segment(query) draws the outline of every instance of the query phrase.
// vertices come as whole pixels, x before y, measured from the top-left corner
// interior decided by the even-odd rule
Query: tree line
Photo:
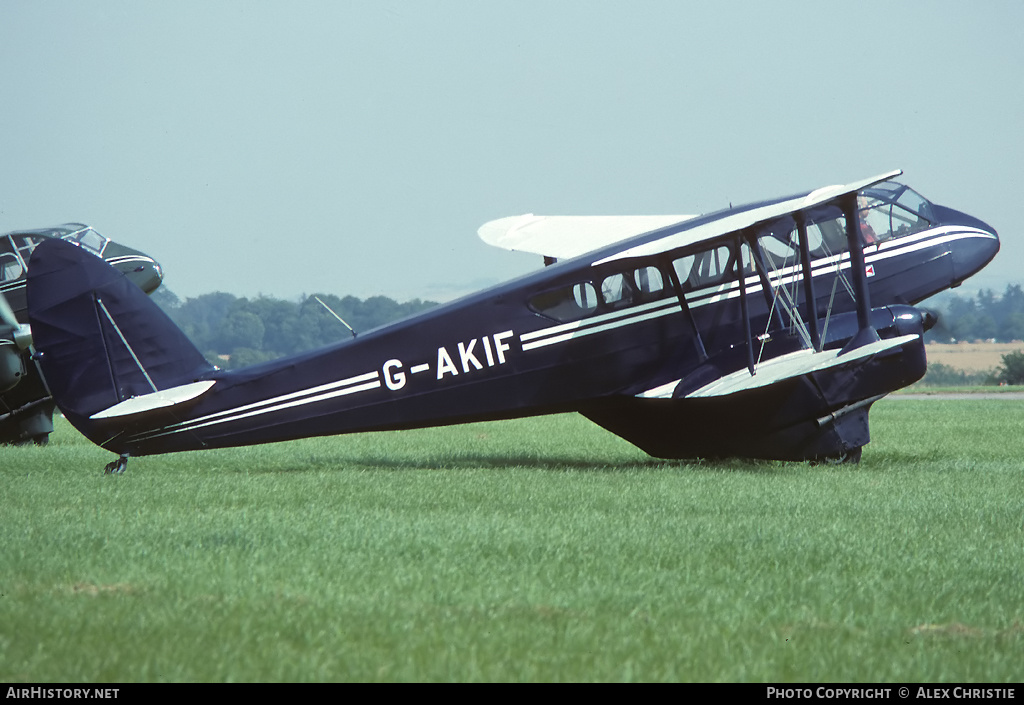
[[[1010,284],[1000,297],[991,290],[983,289],[973,296],[962,296],[950,293],[937,299],[934,307],[939,314],[938,324],[925,336],[928,342],[969,342],[980,341],[1003,342],[1024,341],[1024,292],[1020,284]]]
[[[938,323],[926,335],[926,341],[948,343],[980,341],[1010,343],[1024,340],[1024,291],[1019,284],[1009,284],[1002,295],[996,295],[992,290],[984,289],[972,296],[948,294],[938,298],[934,307],[939,315]],[[1011,352],[1002,356],[1002,364],[988,372],[969,372],[938,363],[929,364],[923,384],[941,386],[1024,384],[1024,341],[1021,350]]]
[[[415,300],[400,303],[384,296],[364,298],[318,294],[292,301],[262,296],[250,299],[222,292],[214,292],[183,300],[162,286],[151,296],[193,342],[210,362],[226,369],[242,367],[335,343],[353,336],[346,324],[359,333],[436,306],[436,302]]]

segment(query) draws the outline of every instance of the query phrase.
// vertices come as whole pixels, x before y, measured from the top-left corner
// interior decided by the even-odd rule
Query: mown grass
[[[921,681],[1018,682],[1024,674],[1024,435],[1020,431],[1024,408],[1014,401],[885,401],[872,410],[873,438],[859,466],[815,467],[797,463],[673,463],[654,460],[575,415],[417,431],[348,436],[240,449],[133,459],[124,477],[101,475],[110,458],[61,422],[49,448],[0,448],[0,681]]]
[[[1024,392],[1024,385],[947,385],[943,386],[937,385],[928,385],[918,382],[913,385],[897,390],[892,394],[897,396],[909,394],[1017,394]]]

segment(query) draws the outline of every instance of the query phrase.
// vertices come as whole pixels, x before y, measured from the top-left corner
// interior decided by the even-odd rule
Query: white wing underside
[[[485,243],[504,249],[542,255],[562,259],[572,258],[628,238],[682,222],[695,216],[689,215],[588,216],[542,216],[528,214],[489,221],[478,229],[478,235]]]

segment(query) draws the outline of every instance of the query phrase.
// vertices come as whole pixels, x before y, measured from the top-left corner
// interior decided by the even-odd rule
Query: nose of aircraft
[[[110,264],[126,275],[126,277],[148,294],[155,290],[162,283],[162,268],[153,258],[143,253],[115,242],[109,242],[103,252],[104,259]]]
[[[953,272],[952,286],[956,286],[980,270],[992,260],[998,252],[1000,246],[998,234],[993,227],[981,220],[963,212],[946,207],[933,204],[934,211],[943,225],[956,227],[956,238],[950,244],[950,250]]]
[[[958,284],[979,271],[991,261],[999,251],[1000,245],[998,235],[994,229],[986,225],[983,230],[969,236],[959,238],[951,244],[954,283]]]

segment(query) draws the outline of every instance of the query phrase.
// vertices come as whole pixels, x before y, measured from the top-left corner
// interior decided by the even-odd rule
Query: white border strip
[[[380,373],[375,371],[342,380],[248,404],[193,419],[133,437],[133,440],[153,438],[178,432],[236,420],[341,396],[381,387]]]
[[[669,306],[645,314],[632,316],[620,321],[615,321],[581,330],[570,331],[562,334],[549,337],[536,341],[522,344],[523,352],[538,348],[606,331],[681,312],[682,308],[677,298],[668,299]]]

